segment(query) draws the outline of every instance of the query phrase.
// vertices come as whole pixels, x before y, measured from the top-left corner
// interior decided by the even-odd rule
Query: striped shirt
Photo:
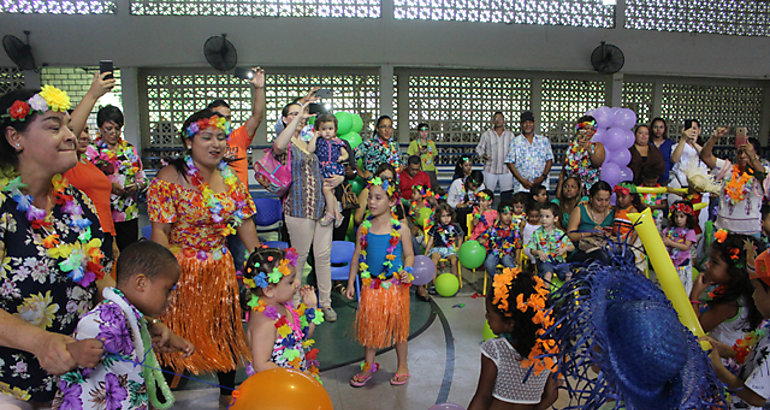
[[[481,157],[485,154],[490,158],[485,161],[484,172],[496,174],[505,174],[510,172],[505,163],[509,147],[514,136],[512,132],[506,128],[500,136],[495,130],[486,130],[481,136],[476,149],[477,154]]]

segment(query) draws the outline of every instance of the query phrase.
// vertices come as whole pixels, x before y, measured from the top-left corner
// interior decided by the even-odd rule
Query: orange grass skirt
[[[394,285],[386,289],[381,287],[377,289],[361,286],[361,294],[360,305],[357,315],[357,336],[360,344],[367,347],[380,348],[386,348],[393,344],[407,341],[409,334],[410,312],[410,294],[408,285]]]
[[[168,308],[161,317],[162,321],[176,334],[192,342],[196,349],[193,355],[183,359],[179,353],[161,354],[161,362],[178,372],[186,370],[196,374],[206,372],[235,370],[238,366],[244,366],[250,359],[250,352],[247,345],[241,321],[241,310],[239,302],[238,288],[233,261],[229,253],[217,260],[211,257],[203,261],[194,257],[187,257],[181,252],[176,255],[182,271]]]

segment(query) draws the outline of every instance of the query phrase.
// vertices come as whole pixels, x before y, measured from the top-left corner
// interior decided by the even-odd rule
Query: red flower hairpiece
[[[695,214],[693,207],[689,204],[684,202],[680,202],[673,204],[670,208],[669,213],[673,213],[672,214],[676,211],[680,211],[688,215],[690,215],[694,216]]]

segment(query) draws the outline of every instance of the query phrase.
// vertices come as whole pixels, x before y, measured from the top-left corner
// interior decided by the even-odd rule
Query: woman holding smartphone
[[[110,179],[112,186],[110,203],[116,234],[115,239],[119,250],[123,250],[127,246],[138,240],[138,217],[137,194],[147,188],[147,180],[144,174],[140,157],[135,147],[120,137],[125,118],[119,108],[109,105],[100,109],[97,115],[97,123],[99,130],[99,137],[94,141],[95,149],[89,149],[86,153],[86,157],[104,173]]]

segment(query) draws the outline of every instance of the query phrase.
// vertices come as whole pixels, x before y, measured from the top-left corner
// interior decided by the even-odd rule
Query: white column
[[[137,147],[137,151],[141,154],[143,148],[145,148],[142,143],[143,139],[141,135],[139,97],[139,86],[138,71],[136,67],[120,67],[123,113],[125,118],[124,135],[127,141]]]

